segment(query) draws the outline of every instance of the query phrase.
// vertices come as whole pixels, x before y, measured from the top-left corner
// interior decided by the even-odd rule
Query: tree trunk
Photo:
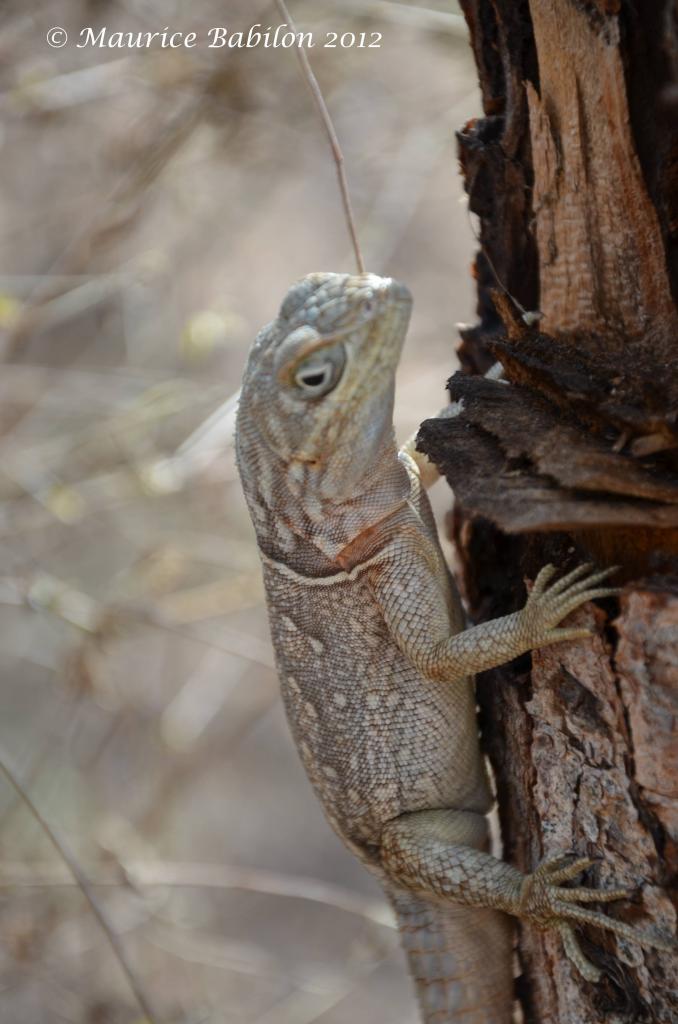
[[[458,133],[460,157],[472,211],[480,217],[482,247],[476,261],[480,323],[462,332],[461,358],[464,371],[449,381],[458,416],[424,423],[419,444],[444,471],[457,496],[453,524],[470,610],[477,620],[510,611],[525,600],[522,582],[550,560],[566,569],[583,560],[619,565],[620,597],[576,612],[574,621],[596,629],[591,641],[551,647],[480,678],[479,691],[485,743],[497,778],[505,857],[528,871],[543,857],[566,851],[602,858],[585,879],[591,885],[636,887],[636,896],[604,910],[645,930],[675,933],[678,871],[678,442],[678,109],[678,11],[671,3],[643,0],[462,0],[476,58],[485,114]],[[566,960],[558,938],[525,926],[519,933],[519,996],[526,1020],[547,1024],[678,1020],[678,962],[671,954],[647,951],[590,928],[581,937],[586,954],[605,972],[600,984],[585,983]],[[479,375],[498,358],[511,386]]]

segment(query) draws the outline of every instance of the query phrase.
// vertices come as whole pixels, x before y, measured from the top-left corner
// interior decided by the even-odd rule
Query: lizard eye
[[[300,363],[294,373],[294,382],[306,397],[312,398],[321,397],[331,391],[337,384],[343,371],[345,360],[343,349],[338,348],[333,350],[317,353]]]

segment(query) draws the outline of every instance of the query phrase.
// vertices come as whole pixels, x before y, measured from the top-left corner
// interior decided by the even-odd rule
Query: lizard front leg
[[[587,980],[597,981],[601,972],[583,956],[573,929],[575,924],[591,924],[610,931],[644,947],[675,951],[676,945],[673,940],[644,933],[624,923],[578,904],[611,901],[629,897],[627,889],[602,890],[563,887],[565,883],[592,865],[592,859],[563,856],[544,861],[533,873],[526,875],[482,850],[480,841],[484,819],[475,813],[451,810],[433,810],[405,814],[387,824],[382,834],[381,847],[382,866],[391,880],[430,897],[447,899],[467,906],[491,908],[513,915],[543,928],[553,928],[561,934],[567,956]]]
[[[450,635],[449,613],[445,592],[446,576],[433,573],[416,540],[409,542],[397,541],[370,570],[369,578],[379,605],[396,643],[425,678],[434,681],[456,682],[505,663],[525,652],[561,641],[584,638],[591,634],[588,629],[559,627],[559,623],[572,611],[589,600],[617,594],[617,589],[598,586],[615,569],[607,569],[594,573],[590,564],[580,566],[553,584],[549,585],[556,572],[554,565],[546,565],[538,575],[525,606],[519,611]]]

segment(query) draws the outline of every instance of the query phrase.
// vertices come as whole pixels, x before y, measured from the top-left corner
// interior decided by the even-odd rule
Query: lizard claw
[[[555,582],[549,583],[556,571],[552,565],[545,566],[538,575],[521,615],[530,637],[531,645],[537,647],[562,641],[588,637],[592,632],[583,628],[558,628],[560,623],[571,611],[590,600],[619,594],[618,588],[599,586],[607,577],[617,570],[617,566],[594,572],[591,562],[579,566]]]
[[[579,887],[564,888],[562,883],[570,880],[596,863],[593,859],[586,857],[572,859],[571,855],[546,859],[524,881],[521,889],[519,916],[526,917],[542,928],[553,928],[560,933],[567,956],[587,980],[598,980],[600,973],[583,955],[573,930],[575,924],[590,924],[607,930],[642,947],[674,952],[678,949],[678,943],[672,938],[642,932],[623,922],[577,904],[628,899],[633,890],[626,888],[599,890]]]

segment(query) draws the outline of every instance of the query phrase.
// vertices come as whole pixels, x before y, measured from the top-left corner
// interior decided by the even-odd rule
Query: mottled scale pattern
[[[375,857],[385,823],[408,811],[447,807],[459,800],[484,813],[491,803],[478,746],[473,689],[468,684],[453,698],[448,687],[428,685],[391,639],[384,618],[366,579],[337,579],[330,585],[298,581],[272,563],[265,564],[265,581],[281,688],[288,718],[304,766],[333,826],[354,847],[358,845],[367,857]],[[466,771],[459,772],[460,759]]]
[[[425,811],[415,815],[407,815],[386,825],[382,833],[382,862],[388,866],[389,876],[413,887],[421,886],[426,892],[473,906],[483,906],[512,912],[520,902],[524,876],[510,865],[487,853],[488,837],[486,820],[473,811],[445,809]]]

